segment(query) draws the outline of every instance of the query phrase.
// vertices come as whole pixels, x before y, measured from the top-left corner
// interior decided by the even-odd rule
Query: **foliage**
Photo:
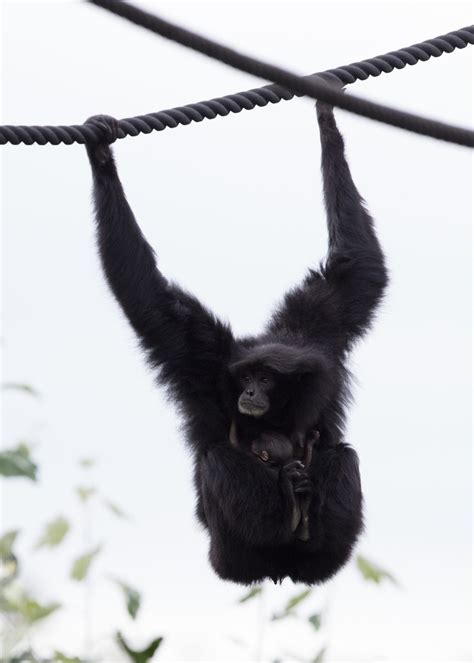
[[[91,564],[101,551],[101,546],[98,546],[93,549],[77,558],[73,563],[70,574],[71,578],[77,581],[82,581],[86,578],[88,573],[90,569]]]
[[[356,565],[365,580],[380,584],[383,580],[387,580],[396,585],[398,584],[394,576],[390,573],[361,555],[358,555],[356,559]]]
[[[286,605],[285,609],[286,613],[291,611],[298,605],[309,597],[313,589],[309,588],[301,592],[290,598]]]
[[[2,390],[14,390],[19,391],[39,399],[40,395],[39,392],[34,388],[30,384],[20,383],[7,382],[2,384]]]
[[[23,617],[26,623],[31,625],[49,616],[60,608],[60,603],[55,603],[41,604],[36,600],[23,591],[18,591],[16,587],[10,586],[10,591],[7,590],[3,592],[2,601],[2,607],[4,611],[12,611]]]
[[[321,663],[323,662],[326,651],[326,649],[324,646],[318,653],[315,658],[312,659],[311,663]]]
[[[313,626],[314,630],[318,631],[321,627],[321,614],[314,614],[308,617],[308,619],[309,623]]]
[[[323,626],[325,617],[325,610],[313,611],[306,614],[301,614],[301,609],[312,603],[311,599],[319,594],[318,588],[312,587],[306,588],[290,596],[287,600],[282,609],[272,614],[270,618],[270,622],[278,622],[289,618],[300,620],[311,626],[313,632],[324,639],[315,656],[311,658],[303,657],[290,653],[285,657],[305,663],[323,663],[326,658],[327,648]],[[392,575],[360,555],[356,559],[356,567],[360,572],[365,580],[380,583],[384,578],[396,583]],[[239,604],[252,600],[262,601],[265,590],[265,585],[260,585],[253,588],[238,600]],[[260,661],[261,645],[261,634],[267,631],[266,625],[260,622],[258,627],[260,635],[257,635],[258,649],[253,658]],[[283,659],[277,658],[272,663],[282,663]],[[239,641],[240,645],[246,645]]]
[[[129,646],[120,632],[117,632],[116,639],[121,648],[129,657],[133,663],[147,663],[154,655],[157,650],[161,645],[163,638],[159,637],[155,639],[143,650],[134,650]]]
[[[89,458],[83,458],[79,460],[79,464],[82,468],[87,469],[91,468],[95,465],[95,461],[93,459]]]
[[[52,660],[59,663],[86,663],[81,659],[77,657],[70,657],[57,650],[54,653],[53,658]]]
[[[295,615],[295,608],[309,597],[313,589],[309,588],[302,591],[290,598],[287,602],[284,608],[281,612],[274,613],[271,619],[274,621],[286,618],[287,617]]]
[[[83,486],[79,486],[75,489],[79,497],[82,502],[87,502],[90,498],[96,494],[96,490],[94,487],[90,486],[89,487]]]
[[[240,598],[238,602],[242,604],[254,598],[262,593],[262,587],[260,586],[256,586],[251,589],[245,594]]]
[[[121,588],[125,598],[126,602],[127,610],[132,619],[135,619],[139,610],[141,603],[141,597],[140,593],[129,585],[115,578],[114,582]]]
[[[15,449],[8,449],[0,452],[0,475],[7,477],[25,477],[35,481],[37,477],[37,466],[31,459],[28,447],[24,444],[20,444]]]
[[[70,527],[69,522],[63,517],[59,517],[49,522],[45,527],[43,532],[36,545],[36,549],[43,547],[54,547],[59,545],[63,540],[69,531]]]
[[[0,538],[0,558],[5,559],[9,557],[13,554],[13,546],[19,533],[19,530],[12,530],[7,532],[2,536]]]
[[[73,655],[68,655],[57,649],[46,659],[37,656],[31,646],[33,630],[37,624],[47,619],[61,608],[61,603],[54,601],[41,602],[26,589],[18,577],[18,563],[15,545],[20,531],[16,529],[5,532],[0,537],[0,606],[3,616],[2,663],[44,663],[54,661],[58,663],[92,663]],[[36,481],[38,471],[37,464],[32,460],[28,446],[18,443],[17,447],[0,452],[0,475],[11,480],[24,477]],[[60,545],[71,530],[70,520],[61,514],[46,522],[32,549],[52,549]],[[101,546],[97,545],[75,559],[72,564],[70,574],[72,580],[82,582],[87,580],[92,564],[101,551]],[[136,619],[141,603],[141,593],[122,580],[116,580],[122,591],[127,612],[131,618]],[[152,657],[162,642],[162,637],[152,641],[143,652],[133,652],[121,635],[121,649],[136,663],[144,663]],[[76,492],[83,507],[99,494],[94,486],[81,485],[76,488]],[[123,519],[127,517],[124,511],[112,501],[102,497],[101,501],[110,513],[116,517]],[[3,385],[3,389],[14,389],[32,396],[38,396],[38,392],[28,385],[9,383]],[[89,471],[95,466],[95,460],[88,458],[83,458],[78,462],[83,471]]]
[[[104,505],[108,508],[111,513],[117,517],[123,519],[128,519],[128,517],[126,513],[117,505],[113,502],[109,500],[104,498],[103,501]]]
[[[16,557],[13,552],[13,546],[16,540],[18,534],[18,530],[13,530],[5,533],[0,539],[0,589],[11,583],[17,575],[18,571],[18,562]],[[1,593],[0,594],[0,604],[2,604],[2,608],[5,609],[5,602]]]

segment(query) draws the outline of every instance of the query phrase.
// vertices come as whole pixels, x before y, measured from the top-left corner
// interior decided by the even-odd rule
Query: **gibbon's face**
[[[243,368],[239,376],[239,384],[242,391],[238,400],[238,408],[240,413],[254,417],[260,417],[266,414],[270,410],[271,404],[271,397],[277,385],[277,374],[264,366],[254,366],[252,367]]]

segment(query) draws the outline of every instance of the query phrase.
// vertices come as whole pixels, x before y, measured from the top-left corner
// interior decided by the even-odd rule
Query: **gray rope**
[[[87,0],[92,4],[96,5],[158,35],[247,73],[270,80],[292,91],[333,105],[371,119],[434,138],[467,146],[474,146],[474,131],[405,112],[351,95],[344,95],[340,89],[330,85],[319,77],[302,78],[292,72],[242,53],[141,9],[122,0]]]
[[[149,133],[218,117],[223,117],[229,114],[277,103],[283,100],[290,100],[296,96],[303,96],[303,92],[295,94],[280,85],[272,84],[235,94],[144,115],[119,120],[119,138]],[[395,51],[359,62],[352,63],[301,79],[309,80],[315,77],[336,80],[346,85],[398,69],[448,53],[474,43],[474,26],[469,26],[441,36]],[[0,126],[0,144],[62,144],[83,143],[100,139],[99,131],[89,124],[63,126],[32,126],[10,125]],[[473,145],[473,132],[460,129],[468,134],[469,145]]]

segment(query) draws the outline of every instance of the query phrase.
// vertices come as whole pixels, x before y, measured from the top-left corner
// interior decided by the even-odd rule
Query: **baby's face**
[[[259,457],[262,461],[266,462],[270,461],[270,457],[269,452],[265,449],[257,449],[253,444],[252,447],[252,452]]]
[[[270,439],[266,438],[257,440],[252,443],[252,452],[260,458],[263,462],[267,462],[273,464],[281,464],[292,458],[293,454],[293,449],[289,440],[283,439]]]

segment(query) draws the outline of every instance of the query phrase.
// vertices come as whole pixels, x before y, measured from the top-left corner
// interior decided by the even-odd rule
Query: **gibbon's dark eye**
[[[242,379],[244,382],[248,382],[250,380],[250,376],[248,375],[244,375],[242,378]]]
[[[269,383],[269,378],[267,377],[262,377],[261,380],[261,382],[266,384]]]

